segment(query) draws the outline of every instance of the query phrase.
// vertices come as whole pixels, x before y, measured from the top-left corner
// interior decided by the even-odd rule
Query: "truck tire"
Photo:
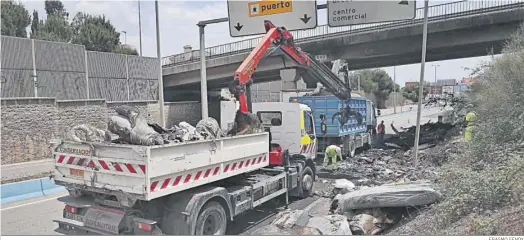
[[[312,169],[308,166],[306,166],[302,172],[300,180],[302,184],[301,183],[302,188],[301,195],[300,193],[300,198],[306,198],[310,196],[311,194],[314,182],[314,178]]]
[[[219,203],[215,201],[210,201],[203,206],[197,218],[195,228],[195,235],[225,235],[227,227],[227,216],[224,207]]]

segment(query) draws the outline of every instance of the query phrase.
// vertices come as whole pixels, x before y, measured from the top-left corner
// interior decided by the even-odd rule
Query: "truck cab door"
[[[316,133],[313,116],[312,116],[311,112],[305,111],[301,111],[300,117],[301,123],[301,141],[300,139],[301,144],[301,148],[300,153],[310,159],[314,159],[316,155],[317,143]]]

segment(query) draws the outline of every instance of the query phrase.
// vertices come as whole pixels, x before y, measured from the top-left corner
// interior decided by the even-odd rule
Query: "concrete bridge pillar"
[[[296,90],[298,95],[298,90],[306,89],[307,88],[306,84],[296,69],[281,69],[280,72],[281,79],[282,81],[280,94],[280,98],[282,102],[287,102],[289,98],[289,90]]]
[[[282,82],[282,88],[280,89],[305,89],[306,85],[303,80],[299,73],[296,69],[280,69],[280,74]]]

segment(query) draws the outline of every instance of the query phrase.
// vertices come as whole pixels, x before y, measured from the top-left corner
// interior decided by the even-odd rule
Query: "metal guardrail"
[[[517,7],[524,7],[524,2],[521,0],[491,0],[469,1],[464,0],[456,2],[442,4],[430,6],[428,10],[428,22],[432,22],[442,20],[487,13],[513,9]],[[296,44],[345,35],[359,33],[381,30],[397,27],[402,27],[420,24],[423,19],[423,8],[417,8],[415,19],[398,21],[356,25],[340,27],[330,27],[327,25],[321,25],[314,29],[292,31]],[[206,48],[206,59],[210,59],[250,52],[258,43],[263,37],[254,38]],[[182,53],[162,58],[162,66],[167,67],[201,61],[198,49],[188,53]]]

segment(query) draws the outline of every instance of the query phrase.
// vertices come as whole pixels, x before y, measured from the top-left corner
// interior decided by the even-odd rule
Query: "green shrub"
[[[511,38],[504,47],[502,56],[493,58],[491,63],[484,66],[480,74],[480,80],[468,97],[472,102],[478,118],[473,140],[464,146],[462,153],[442,168],[439,175],[439,182],[446,200],[437,206],[436,212],[437,220],[441,226],[445,227],[467,215],[481,213],[485,211],[512,205],[520,205],[524,199],[524,181],[518,178],[524,171],[524,41],[524,24]],[[489,217],[474,218],[471,224],[471,234],[493,234],[493,229],[489,227],[492,221]]]

